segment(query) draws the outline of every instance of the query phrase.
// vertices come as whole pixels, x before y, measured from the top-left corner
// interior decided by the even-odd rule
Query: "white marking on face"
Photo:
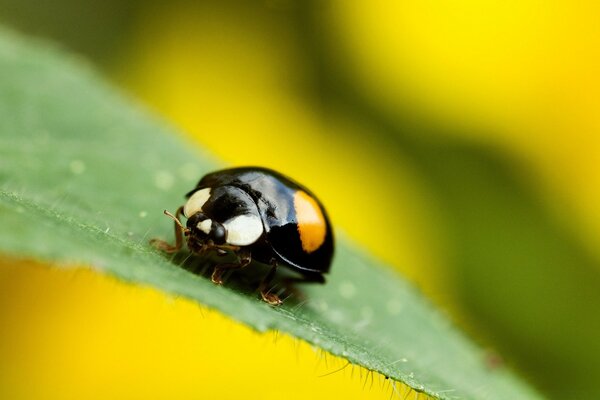
[[[201,211],[203,206],[210,197],[210,193],[211,189],[210,188],[206,188],[195,192],[188,200],[184,206],[184,215],[189,218],[198,212]]]
[[[211,219],[207,219],[197,224],[197,228],[203,232],[208,235],[209,234],[211,229],[212,221]]]
[[[226,242],[232,245],[245,246],[253,243],[263,234],[263,226],[261,218],[257,215],[249,214],[245,214],[233,218],[225,222],[223,225],[227,233],[226,238]]]

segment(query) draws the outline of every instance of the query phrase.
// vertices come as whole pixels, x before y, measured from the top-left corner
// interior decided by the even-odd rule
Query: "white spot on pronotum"
[[[206,234],[209,234],[211,229],[212,221],[211,219],[207,219],[197,224],[197,228]]]
[[[69,163],[69,167],[72,173],[78,175],[82,174],[86,170],[86,166],[85,163],[81,160],[79,160],[75,159],[77,160],[73,160]]]
[[[390,299],[386,304],[386,308],[389,314],[394,315],[399,315],[403,308],[403,304],[399,301],[395,299]]]
[[[340,285],[339,287],[339,291],[341,296],[347,299],[354,297],[356,293],[356,289],[355,285],[351,282],[347,281],[343,281]]]
[[[162,190],[167,190],[171,189],[175,181],[174,177],[170,172],[166,171],[158,171],[155,175],[154,179],[154,183],[156,187]]]
[[[179,174],[184,180],[189,181],[193,181],[198,180],[200,175],[200,171],[197,165],[193,163],[189,163],[183,164],[183,165],[179,167],[178,172]]]
[[[184,210],[183,210],[185,217],[189,218],[198,212],[202,211],[202,208],[206,202],[210,198],[211,188],[204,188],[193,193],[184,206]]]
[[[147,217],[148,213],[145,211],[140,211],[138,215],[139,215],[140,218],[144,218]]]
[[[226,238],[226,242],[232,245],[245,246],[253,243],[263,234],[263,227],[261,218],[257,215],[251,214],[245,214],[233,218],[224,223],[223,225],[227,233]]]

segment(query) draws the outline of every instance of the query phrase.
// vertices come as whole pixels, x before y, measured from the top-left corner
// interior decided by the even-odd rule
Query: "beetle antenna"
[[[189,231],[189,229],[183,226],[177,217],[176,217],[168,211],[167,210],[163,210],[164,214],[166,215],[175,221],[175,222],[181,229],[184,233]]]

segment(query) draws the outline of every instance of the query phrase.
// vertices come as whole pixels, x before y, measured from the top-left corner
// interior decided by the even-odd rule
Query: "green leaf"
[[[131,282],[150,285],[170,293],[184,296],[216,309],[261,331],[275,329],[289,333],[325,350],[408,385],[435,398],[510,399],[540,398],[536,393],[503,368],[486,366],[486,353],[472,344],[435,311],[421,295],[384,265],[360,251],[355,243],[338,234],[336,259],[326,285],[302,287],[306,300],[289,299],[278,309],[268,306],[240,284],[215,286],[205,277],[194,274],[181,267],[179,258],[167,258],[149,246],[148,239],[154,237],[172,238],[172,223],[161,213],[164,208],[172,210],[182,203],[182,195],[192,187],[201,175],[219,167],[216,161],[180,139],[173,130],[119,93],[78,60],[44,44],[34,45],[11,33],[0,33],[0,250],[8,254],[66,264],[86,264]]]

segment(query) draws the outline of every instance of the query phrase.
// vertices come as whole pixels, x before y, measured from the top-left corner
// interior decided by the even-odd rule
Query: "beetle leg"
[[[175,253],[179,251],[182,247],[183,243],[183,236],[182,232],[187,228],[184,228],[180,221],[180,216],[183,211],[183,206],[178,208],[174,217],[169,213],[165,209],[165,214],[173,218],[174,220],[175,244],[171,245],[165,241],[158,239],[154,239],[150,240],[150,244],[156,248],[167,253]]]
[[[271,263],[272,267],[266,276],[264,277],[259,286],[259,289],[262,299],[269,304],[274,306],[279,305],[283,302],[279,298],[276,294],[270,292],[271,289],[268,288],[275,275],[278,266],[276,260],[272,260]]]
[[[237,252],[239,263],[228,263],[220,264],[216,265],[211,276],[212,282],[219,285],[223,283],[222,277],[223,273],[229,270],[234,270],[243,268],[250,264],[251,260],[251,254],[247,252]]]
[[[239,246],[224,244],[216,245],[218,244],[214,244],[209,247],[213,248],[217,250],[217,252],[222,251],[228,251],[239,252],[240,250],[240,246]]]

